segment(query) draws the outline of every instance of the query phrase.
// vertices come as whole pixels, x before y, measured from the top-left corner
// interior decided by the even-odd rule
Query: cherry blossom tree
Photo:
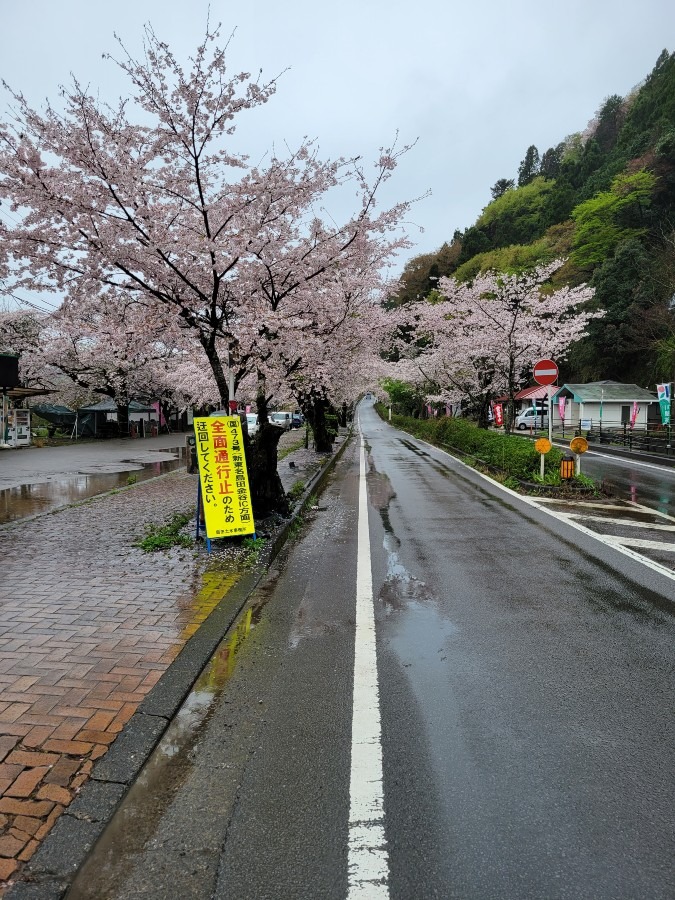
[[[166,321],[159,340],[157,325],[166,317],[162,308],[149,317],[147,304],[125,299],[108,289],[94,298],[79,298],[78,303],[68,298],[54,314],[16,313],[0,331],[5,331],[7,340],[20,352],[20,366],[22,378],[49,388],[53,387],[58,394],[73,393],[73,386],[87,399],[97,394],[113,398],[117,408],[117,418],[120,435],[129,434],[128,408],[131,398],[158,400],[161,370],[175,366],[177,350],[175,345],[181,334]]]
[[[31,108],[20,92],[11,91],[12,117],[0,127],[0,197],[22,221],[15,227],[3,226],[0,271],[11,274],[15,289],[56,291],[68,298],[98,295],[104,287],[125,298],[153,300],[192,333],[212,374],[222,405],[229,401],[228,367],[235,375],[235,386],[251,374],[265,378],[268,360],[278,357],[277,345],[291,341],[300,349],[312,330],[333,319],[335,272],[363,271],[390,258],[401,245],[399,227],[408,203],[379,211],[375,198],[407,148],[382,150],[370,178],[358,160],[320,160],[316,146],[307,140],[284,156],[272,152],[264,164],[255,165],[229,146],[239,117],[269,102],[277,85],[228,72],[217,29],[208,31],[187,72],[150,27],[146,28],[144,60],[136,60],[123,48],[117,64],[131,81],[133,97],[110,107],[91,95],[77,80],[62,92],[63,112],[50,105],[41,113]],[[356,209],[345,221],[336,223],[320,211],[332,191],[349,187],[357,192]],[[278,481],[261,489],[258,506],[270,508],[279,500]]]
[[[508,394],[511,408],[514,395],[530,377],[533,365],[541,357],[563,360],[571,344],[584,336],[589,320],[602,316],[602,312],[588,310],[594,291],[586,285],[553,290],[548,282],[564,261],[558,260],[521,275],[508,275],[491,272],[478,275],[472,283],[459,283],[451,278],[441,278],[438,287],[443,300],[435,303],[422,302],[398,311],[399,323],[413,329],[406,341],[399,340],[396,345],[403,356],[400,378],[411,377],[413,370],[417,370],[417,382],[427,384],[427,393],[436,400],[448,402],[467,401],[478,414],[479,424],[487,427],[489,406],[494,397],[502,393]]]

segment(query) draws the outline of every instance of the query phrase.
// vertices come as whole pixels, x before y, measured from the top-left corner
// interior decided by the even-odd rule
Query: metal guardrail
[[[640,452],[671,457],[675,456],[675,446],[670,428],[662,427],[658,430],[641,427],[632,428],[627,424],[616,428],[597,426],[581,429],[581,422],[576,423],[563,423],[562,432],[562,437],[571,436],[574,428],[574,435],[580,435],[586,438],[591,445],[610,445],[631,451]],[[556,434],[560,435],[560,430],[556,428]]]

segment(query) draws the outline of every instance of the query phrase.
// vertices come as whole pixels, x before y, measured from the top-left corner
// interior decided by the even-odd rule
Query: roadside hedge
[[[431,443],[473,457],[491,467],[502,471],[505,475],[527,480],[538,474],[540,469],[540,454],[534,449],[534,443],[527,439],[479,428],[467,419],[449,417],[418,419],[393,414],[392,421],[393,425]],[[558,473],[563,452],[554,446],[545,458],[545,473]],[[385,418],[384,407],[379,413]]]

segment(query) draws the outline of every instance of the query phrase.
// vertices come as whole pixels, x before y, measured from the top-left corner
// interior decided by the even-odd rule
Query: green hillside
[[[555,286],[588,282],[595,288],[595,303],[606,311],[605,317],[592,323],[588,337],[573,348],[561,374],[568,381],[611,379],[645,384],[675,379],[675,55],[664,50],[645,81],[626,98],[616,95],[606,99],[585,132],[572,135],[541,154],[535,146],[529,146],[514,178],[502,178],[491,188],[492,200],[472,226],[456,233],[439,251],[414,258],[407,263],[392,304],[397,305],[428,294],[442,275],[468,281],[484,270],[518,272],[562,256],[568,263],[557,273]]]

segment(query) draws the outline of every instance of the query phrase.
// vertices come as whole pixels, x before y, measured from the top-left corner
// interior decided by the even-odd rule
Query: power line
[[[0,213],[8,219],[9,219],[15,224],[20,226],[24,224],[17,218],[0,205]]]
[[[42,313],[50,313],[55,311],[59,307],[55,306],[51,307],[47,305],[43,306],[38,305],[36,302],[18,296],[11,291],[7,290],[2,290],[1,294],[5,296],[10,297],[22,306],[27,306]],[[45,305],[47,301],[39,301]]]

